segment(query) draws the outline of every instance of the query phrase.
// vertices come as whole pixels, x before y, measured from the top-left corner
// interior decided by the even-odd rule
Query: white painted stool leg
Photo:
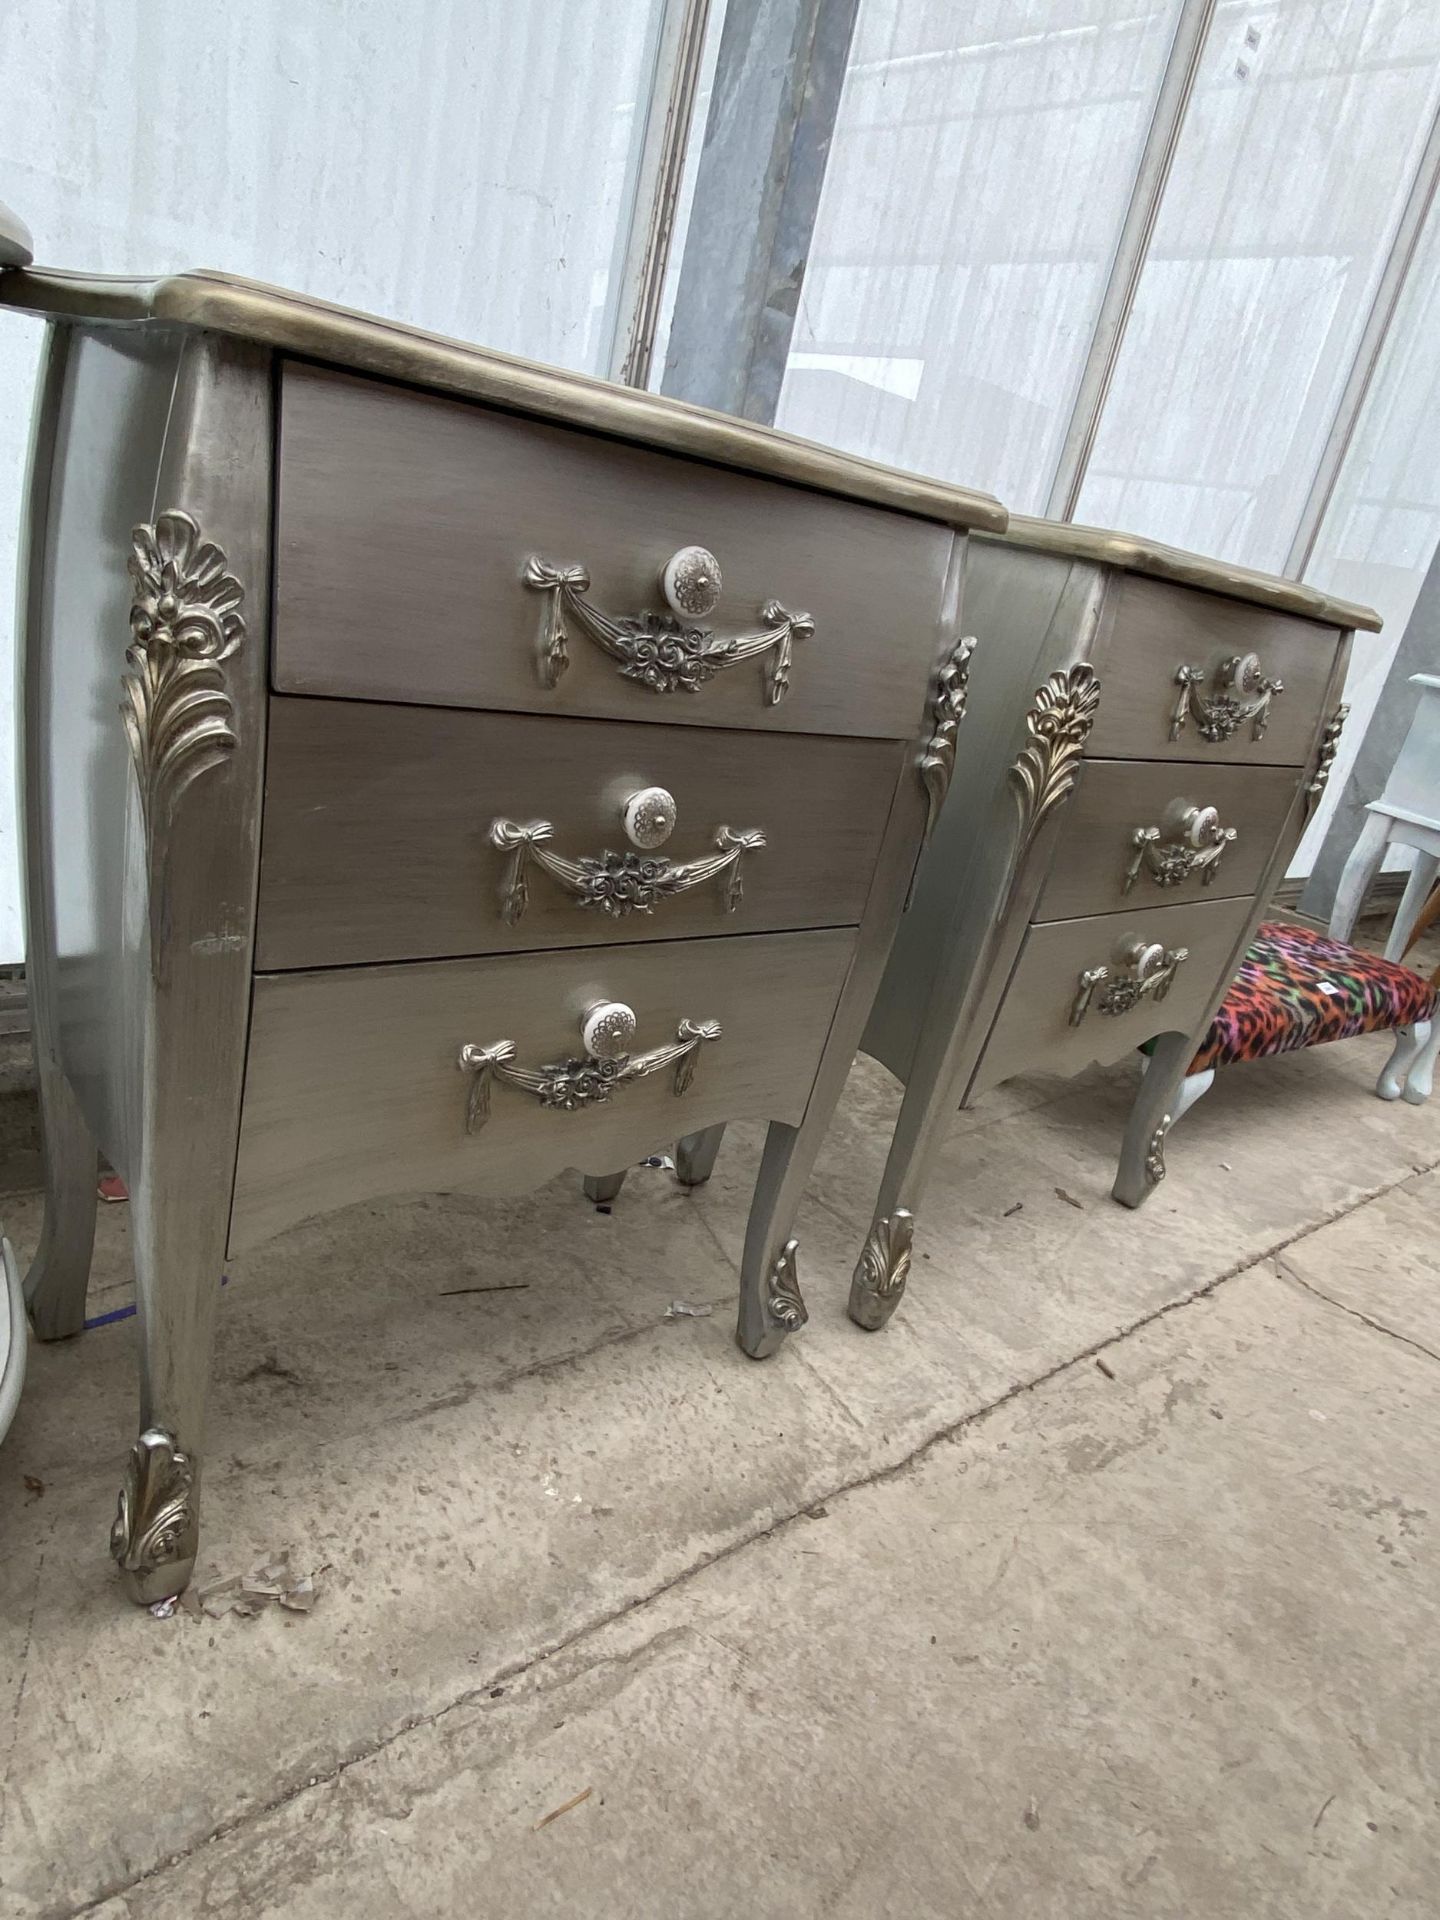
[[[1364,824],[1339,878],[1328,929],[1331,939],[1350,941],[1366,893],[1384,856],[1391,825],[1389,816],[1372,811],[1367,813]]]
[[[1419,1055],[1431,1034],[1432,1022],[1421,1021],[1394,1029],[1394,1045],[1376,1084],[1376,1093],[1379,1098],[1390,1101],[1400,1098]]]
[[[1174,1103],[1171,1125],[1176,1124],[1201,1096],[1209,1090],[1214,1081],[1216,1069],[1212,1067],[1200,1073],[1187,1076],[1182,1082]]]
[[[1170,1126],[1173,1127],[1211,1086],[1217,1070],[1213,1067],[1199,1073],[1187,1075],[1181,1081],[1171,1104]],[[1149,1071],[1151,1062],[1149,1054],[1142,1057],[1142,1076]]]
[[[1403,1097],[1407,1103],[1415,1105],[1424,1103],[1431,1094],[1437,1056],[1440,1052],[1440,1017],[1428,1023],[1417,1023],[1417,1029],[1428,1024],[1430,1030],[1410,1070],[1403,1092]]]

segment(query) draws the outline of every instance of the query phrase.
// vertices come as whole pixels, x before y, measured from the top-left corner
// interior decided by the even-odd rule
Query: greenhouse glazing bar
[[[1440,115],[1436,114],[1383,268],[1347,381],[1343,390],[1283,569],[1297,579],[1305,575],[1376,372],[1386,339],[1440,185]]]
[[[860,0],[728,0],[662,380],[662,392],[753,420],[774,422]]]
[[[1157,91],[1154,110],[1077,387],[1070,418],[1044,511],[1049,518],[1068,519],[1073,516],[1121,347],[1214,14],[1216,0],[1183,0],[1167,62]]]
[[[611,369],[614,379],[639,388],[648,388],[678,206],[691,139],[693,116],[703,63],[711,0],[668,0],[660,27],[646,128],[634,194],[632,224],[623,270]]]

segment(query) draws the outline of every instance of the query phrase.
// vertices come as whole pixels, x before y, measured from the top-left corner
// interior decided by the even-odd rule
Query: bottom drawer
[[[1251,897],[1102,915],[1035,926],[1028,931],[1007,992],[965,1098],[970,1101],[987,1088],[1027,1070],[1074,1074],[1092,1062],[1111,1063],[1161,1032],[1186,1029],[1202,1017],[1206,1004],[1221,983],[1253,905]],[[1168,957],[1184,949],[1187,957],[1171,965]]]
[[[382,1193],[437,1191],[521,1192],[571,1166],[589,1174],[616,1171],[683,1134],[737,1117],[800,1122],[853,949],[854,930],[648,943],[483,959],[258,976],[255,985],[231,1235],[232,1252],[306,1217]],[[587,1009],[609,1001],[634,1009],[635,1029],[628,1055],[595,1071],[580,1034]],[[605,1050],[604,1036],[591,1035],[596,1058]],[[674,1049],[652,1066],[645,1056]],[[692,1030],[717,1024],[718,1037]]]

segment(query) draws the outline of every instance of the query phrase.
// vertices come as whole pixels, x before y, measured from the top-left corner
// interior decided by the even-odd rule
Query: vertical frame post
[[[729,0],[661,384],[664,393],[756,421],[772,423],[777,408],[860,0]]]
[[[1068,520],[1074,515],[1123,342],[1215,11],[1215,0],[1183,0],[1170,52],[1157,92],[1154,111],[1092,333],[1090,347],[1078,381],[1070,418],[1045,508],[1046,517]]]

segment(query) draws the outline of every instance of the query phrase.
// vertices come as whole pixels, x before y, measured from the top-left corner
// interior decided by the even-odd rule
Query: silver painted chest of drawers
[[[906,1288],[917,1205],[951,1114],[1024,1071],[1073,1073],[1147,1045],[1153,1050],[1126,1130],[1113,1197],[1137,1207],[1164,1175],[1164,1140],[1177,1090],[1325,784],[1343,717],[1340,699],[1352,629],[1378,629],[1377,616],[1304,587],[1101,530],[1013,518],[1006,536],[971,541],[966,622],[978,637],[959,764],[922,861],[861,1045],[905,1082],[905,1094],[873,1218],[851,1288],[850,1315],[869,1329],[884,1325]]]
[[[914,867],[930,794],[920,766],[948,712],[968,529],[1004,527],[997,503],[671,403],[513,361],[213,274],[142,284],[19,271],[0,275],[0,299],[51,317],[35,430],[24,559],[23,711],[29,948],[48,1178],[47,1227],[26,1291],[43,1337],[79,1331],[92,1233],[97,1146],[129,1181],[143,1353],[139,1426],[111,1541],[135,1598],[151,1603],[184,1587],[196,1554],[208,1357],[224,1258],[307,1216],[376,1194],[421,1190],[520,1191],[570,1167],[607,1193],[634,1159],[678,1139],[681,1178],[703,1180],[726,1120],[770,1122],[743,1258],[738,1338],[749,1355],[768,1355],[805,1319],[791,1229],[802,1186],[854,1052]]]

